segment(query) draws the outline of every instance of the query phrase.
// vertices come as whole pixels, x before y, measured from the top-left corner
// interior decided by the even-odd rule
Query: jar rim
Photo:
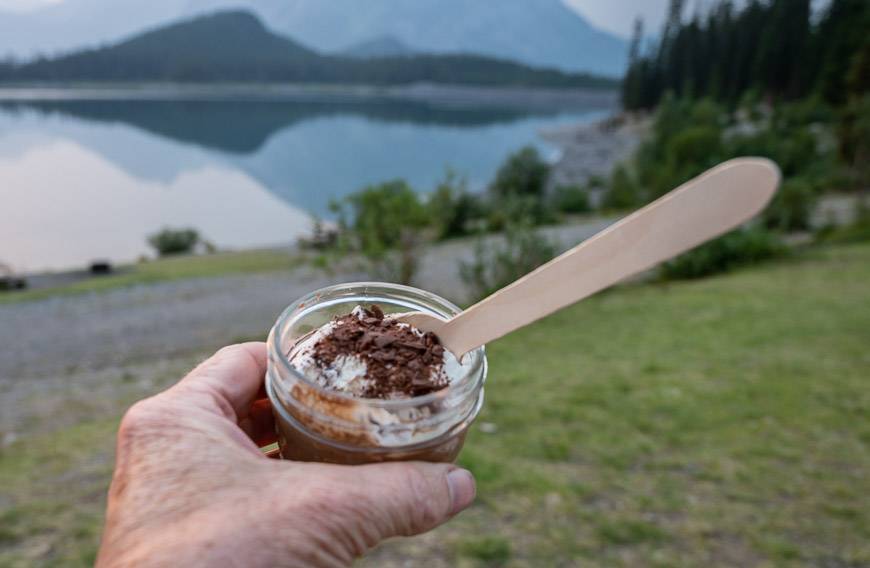
[[[285,344],[284,337],[285,330],[289,329],[291,320],[300,318],[310,313],[323,303],[315,303],[309,307],[310,301],[319,302],[322,296],[335,293],[348,292],[348,296],[365,294],[368,288],[388,289],[420,296],[442,305],[457,314],[462,310],[451,302],[435,294],[415,287],[393,283],[370,281],[361,281],[333,285],[318,289],[305,295],[288,305],[279,316],[268,339],[270,351],[276,354],[275,358],[284,370],[320,395],[346,402],[363,403],[369,406],[386,409],[399,409],[410,404],[418,405],[437,401],[476,388],[478,380],[466,380],[477,376],[484,382],[486,360],[484,346],[478,347],[463,356],[472,358],[472,363],[459,381],[452,381],[445,387],[422,396],[399,399],[385,399],[358,397],[344,392],[328,389],[311,380],[292,365],[283,349],[278,347]],[[416,305],[412,307],[416,311],[424,311],[439,318],[445,316],[426,305]],[[480,373],[482,365],[484,372]],[[337,302],[343,300],[339,297]]]

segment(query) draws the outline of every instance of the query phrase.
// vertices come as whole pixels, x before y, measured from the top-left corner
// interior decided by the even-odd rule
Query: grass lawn
[[[664,285],[631,285],[600,295],[491,345],[486,405],[460,459],[478,479],[478,503],[446,526],[420,538],[393,541],[370,554],[363,566],[417,565],[446,566],[870,566],[870,248],[865,244],[809,250],[790,260],[701,281]],[[0,566],[85,565],[93,560],[111,458],[115,417],[94,419],[52,436],[16,442],[0,456]]]
[[[7,292],[0,292],[0,304],[21,301],[41,299],[62,294],[73,294],[106,290],[119,287],[151,283],[161,281],[244,273],[289,270],[301,264],[298,255],[280,250],[265,249],[246,251],[217,253],[208,255],[190,255],[172,256],[120,267],[117,274],[88,278],[68,285],[41,289]]]

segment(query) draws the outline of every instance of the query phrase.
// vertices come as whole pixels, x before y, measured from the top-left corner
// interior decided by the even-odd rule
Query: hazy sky
[[[647,33],[654,33],[659,29],[663,22],[668,0],[562,0],[568,5],[574,8],[598,27],[612,32],[624,37],[630,36],[635,17],[639,15],[643,17]],[[687,2],[690,6],[693,2]]]
[[[47,5],[64,1],[62,0],[0,0],[0,9],[7,9],[17,11],[26,11]]]
[[[630,35],[634,17],[639,14],[644,17],[648,30],[658,29],[668,0],[562,0],[567,4],[573,7],[583,14],[595,25],[623,36]],[[9,9],[17,11],[26,11],[64,0],[0,0],[0,9]]]
[[[654,34],[660,29],[663,22],[668,0],[562,0],[568,5],[574,8],[592,22],[596,26],[625,37],[630,36],[635,17],[639,15],[643,17],[647,34]],[[26,10],[64,1],[65,0],[0,0],[0,9]],[[686,5],[686,16],[694,11],[696,5],[706,6],[711,4],[712,0],[687,0]],[[825,4],[824,0],[814,0],[814,5]],[[735,4],[742,4],[739,0]]]

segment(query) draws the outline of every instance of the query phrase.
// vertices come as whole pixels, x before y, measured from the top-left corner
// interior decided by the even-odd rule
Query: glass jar
[[[467,430],[482,407],[487,364],[484,349],[479,347],[462,358],[463,373],[443,389],[423,396],[404,399],[381,399],[361,398],[323,388],[310,380],[292,366],[288,358],[298,340],[339,316],[346,315],[359,305],[377,304],[387,314],[419,310],[445,319],[461,311],[457,306],[433,294],[414,288],[395,284],[362,282],[338,285],[317,290],[290,305],[278,319],[268,337],[268,364],[266,390],[274,412],[281,457],[292,460],[352,464],[386,461],[413,460],[453,462],[461,450]]]

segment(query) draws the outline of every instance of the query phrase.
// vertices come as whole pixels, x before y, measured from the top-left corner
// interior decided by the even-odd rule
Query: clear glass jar
[[[484,349],[479,348],[465,355],[462,361],[463,374],[443,389],[420,397],[387,400],[359,398],[320,387],[294,368],[287,357],[299,339],[339,316],[349,314],[355,306],[377,304],[386,314],[420,310],[446,319],[459,312],[459,308],[445,299],[415,288],[389,283],[362,282],[338,285],[321,289],[301,298],[289,306],[278,319],[268,338],[268,364],[266,390],[274,412],[281,457],[285,459],[348,464],[403,460],[450,462],[455,460],[462,447],[467,429],[482,408],[487,365]]]

